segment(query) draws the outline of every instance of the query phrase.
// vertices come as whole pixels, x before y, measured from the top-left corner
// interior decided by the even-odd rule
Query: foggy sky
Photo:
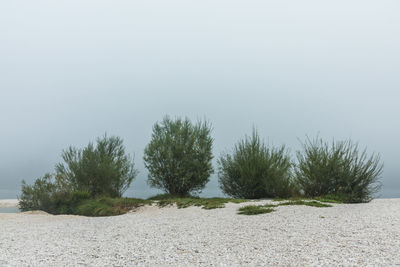
[[[400,113],[400,4],[396,1],[327,1],[205,0],[199,1],[179,0],[107,0],[74,0],[44,1],[15,0],[0,2],[0,198],[15,198],[19,191],[22,178],[30,182],[48,172],[52,172],[56,163],[60,161],[61,151],[71,145],[82,147],[105,133],[122,137],[129,152],[135,155],[135,163],[140,172],[126,196],[145,197],[158,191],[149,191],[146,183],[147,173],[143,164],[143,151],[150,138],[152,125],[165,115],[207,119],[213,124],[214,154],[216,158],[223,152],[228,152],[239,139],[250,133],[254,124],[268,143],[275,145],[286,144],[293,153],[300,148],[299,139],[303,140],[306,135],[338,140],[350,138],[371,152],[379,152],[385,165],[381,197],[400,197],[399,161]],[[219,195],[217,179],[214,174],[204,194],[208,196]]]

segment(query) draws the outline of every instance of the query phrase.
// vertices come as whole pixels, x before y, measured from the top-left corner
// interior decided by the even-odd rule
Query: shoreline
[[[0,199],[0,208],[5,208],[18,207],[19,202],[18,199]]]

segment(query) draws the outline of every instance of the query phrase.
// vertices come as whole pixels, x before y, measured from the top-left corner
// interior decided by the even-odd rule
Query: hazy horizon
[[[59,1],[41,0],[37,1],[17,0],[0,3],[0,198],[14,198],[19,193],[22,179],[30,183],[52,170],[60,160],[61,151],[69,146],[83,147],[105,133],[122,137],[128,152],[134,156],[139,175],[125,195],[132,197],[147,197],[158,192],[146,186],[147,173],[143,164],[143,150],[150,140],[153,125],[166,115],[187,117],[193,120],[206,118],[213,124],[214,160],[223,152],[230,151],[234,144],[257,127],[260,136],[273,145],[285,144],[293,153],[300,148],[299,140],[318,135],[328,141],[350,138],[371,153],[380,153],[384,165],[382,197],[400,197],[400,169],[398,157],[400,129],[400,74],[400,37],[398,33],[400,28],[399,3],[395,1],[336,1],[332,2],[310,1],[210,1],[193,2],[180,0],[116,1],[73,0]],[[203,193],[204,196],[221,196],[215,172]]]

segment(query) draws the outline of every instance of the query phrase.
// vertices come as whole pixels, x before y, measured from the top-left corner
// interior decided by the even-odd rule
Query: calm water
[[[152,188],[148,186],[145,179],[139,178],[134,181],[129,189],[125,192],[124,197],[144,198],[148,198],[155,195],[162,193],[162,191]],[[200,195],[202,197],[224,197],[224,195],[220,189],[217,178],[214,174],[205,188]],[[381,191],[377,194],[376,198],[400,198],[400,191],[397,185],[393,186],[384,184]],[[12,188],[4,188],[0,189],[0,199],[17,199],[20,194],[20,187],[17,186]]]
[[[0,208],[0,213],[17,213],[21,211],[16,207],[9,207],[7,208]]]
[[[145,179],[140,179],[140,178],[133,181],[130,188],[125,192],[124,196],[128,197],[141,198],[148,198],[155,195],[162,193],[162,191],[152,188],[148,186]],[[213,177],[209,182],[205,188],[199,196],[206,197],[222,197],[224,196],[219,187],[217,179]],[[17,186],[9,188],[4,188],[0,189],[0,199],[17,199],[20,194],[21,194],[20,190],[21,190],[20,186]]]

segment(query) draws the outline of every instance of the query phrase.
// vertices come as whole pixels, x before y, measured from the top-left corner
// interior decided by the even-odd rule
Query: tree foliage
[[[65,213],[74,214],[74,209],[81,201],[101,197],[121,197],[136,176],[137,172],[134,168],[134,163],[126,153],[124,148],[122,139],[115,137],[105,137],[99,138],[95,147],[91,142],[85,149],[79,149],[72,147],[62,152],[62,159],[65,161],[56,165],[55,174],[47,174],[41,178],[36,179],[33,185],[28,185],[24,180],[22,184],[22,193],[20,197],[20,208],[23,210],[34,210],[38,209],[55,214]]]
[[[59,163],[56,167],[56,172],[63,182],[65,186],[69,186],[74,191],[88,191],[92,197],[99,196],[121,197],[138,173],[134,168],[134,164],[129,155],[126,154],[122,139],[118,137],[105,137],[97,139],[96,147],[91,142],[85,149],[79,149],[72,147],[62,152],[62,157],[65,163]]]
[[[213,157],[212,154],[212,148],[213,140],[210,135],[211,129],[209,123],[200,121],[194,125],[187,118],[183,120],[179,118],[172,120],[167,116],[161,122],[154,125],[151,141],[145,149],[144,156],[145,167],[149,170],[148,183],[150,186],[161,189],[170,194],[182,196],[200,192],[206,185],[213,170],[211,162]]]
[[[311,197],[329,195],[333,195],[340,196],[343,201],[348,202],[363,202],[370,201],[374,193],[378,192],[380,188],[380,184],[379,180],[383,169],[383,164],[380,163],[380,156],[373,154],[369,157],[364,149],[361,153],[358,148],[358,144],[354,144],[352,140],[328,143],[319,138],[313,140],[307,139],[303,146],[303,151],[297,152],[298,165],[296,171],[297,182],[305,195]]]
[[[22,184],[21,196],[19,202],[19,207],[22,211],[33,210],[43,210],[48,212],[52,210],[53,204],[53,196],[57,190],[55,183],[53,182],[53,178],[51,174],[45,174],[43,177],[36,179],[32,186],[28,185],[24,180]]]
[[[247,137],[236,144],[233,153],[222,155],[219,160],[219,180],[222,191],[226,194],[233,197],[240,198],[257,199],[262,198],[285,197],[291,196],[293,192],[294,188],[291,177],[291,160],[284,146],[277,148],[272,148],[265,145],[261,140],[256,130],[253,130],[252,137]]]

